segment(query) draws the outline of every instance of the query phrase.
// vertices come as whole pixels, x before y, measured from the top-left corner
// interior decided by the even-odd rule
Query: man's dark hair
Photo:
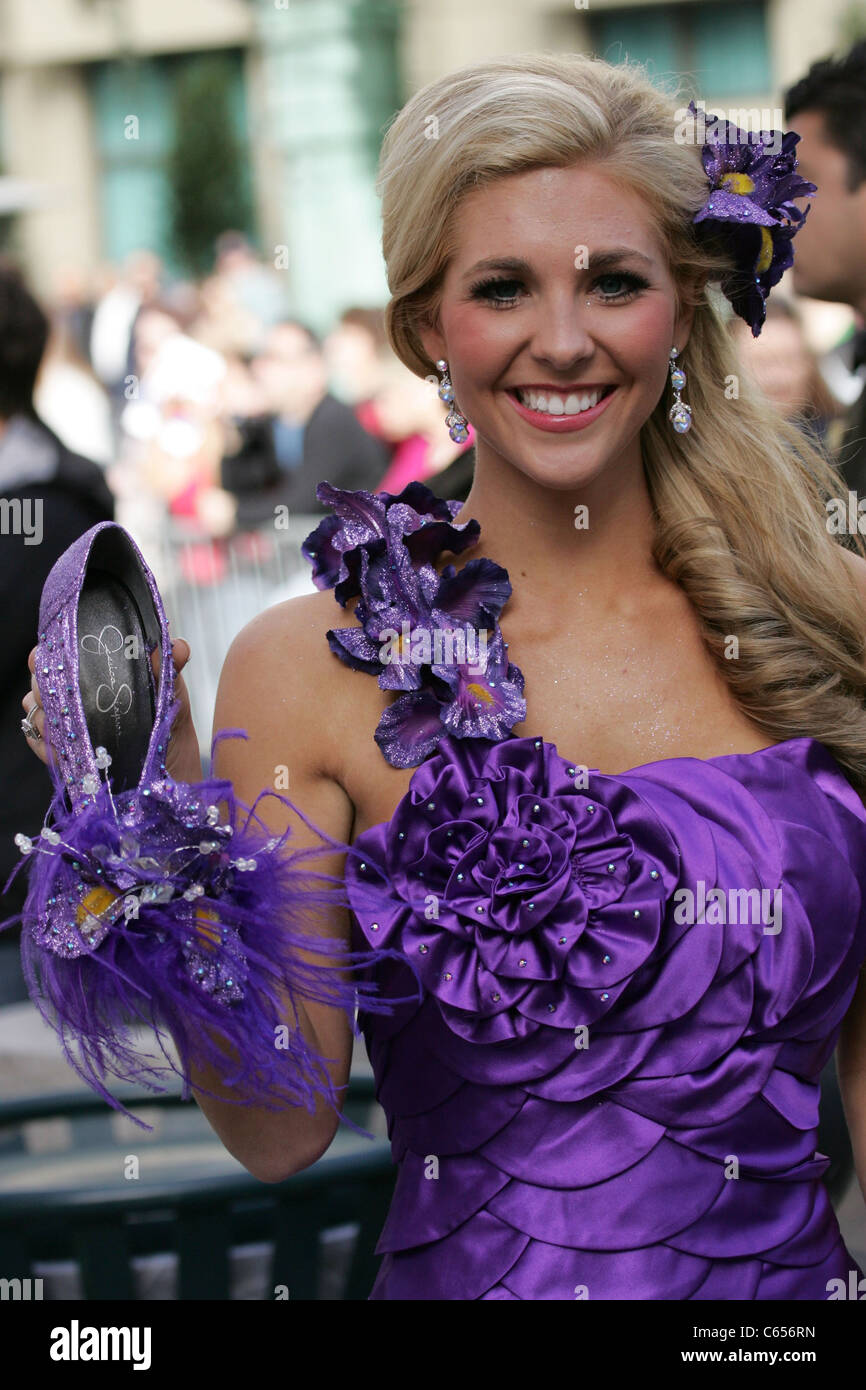
[[[322,353],[322,341],[316,332],[305,321],[290,317],[283,317],[273,324],[273,328],[294,328],[303,334],[306,338],[310,347],[317,352]]]
[[[17,413],[33,414],[33,389],[48,337],[48,322],[46,316],[28,289],[20,271],[10,260],[0,260],[0,418],[7,419]]]
[[[828,141],[846,155],[848,166],[847,184],[849,191],[855,191],[866,177],[866,40],[861,40],[843,58],[825,58],[813,64],[807,73],[785,93],[785,122],[801,111],[813,111],[822,115]]]
[[[381,308],[354,306],[346,309],[340,316],[339,321],[340,325],[356,327],[366,332],[373,342],[377,350],[382,351],[388,346],[388,341],[385,326],[385,311]]]

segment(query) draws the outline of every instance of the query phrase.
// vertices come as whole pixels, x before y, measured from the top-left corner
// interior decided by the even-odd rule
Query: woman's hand
[[[180,700],[180,707],[173,724],[166,763],[167,772],[176,781],[195,783],[202,780],[202,769],[198,740],[191,713],[188,690],[180,673],[191,656],[189,644],[182,637],[172,641],[172,655],[176,673],[174,689]],[[22,699],[22,706],[31,724],[41,736],[38,740],[28,736],[28,744],[37,757],[47,765],[53,760],[53,754],[46,730],[44,713],[35,672],[36,646],[29,652],[28,665],[31,672],[31,687]],[[151,654],[151,662],[154,674],[158,679],[160,666],[159,649]]]

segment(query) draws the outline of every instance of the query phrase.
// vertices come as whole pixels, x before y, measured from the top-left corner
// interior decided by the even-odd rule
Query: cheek
[[[450,362],[452,381],[461,376],[467,378],[467,384],[482,383],[488,378],[495,379],[507,365],[520,333],[515,322],[509,322],[513,311],[492,309],[484,305],[471,303],[453,308],[447,319],[443,319],[443,327],[448,340],[459,345]]]
[[[623,312],[621,324],[616,339],[620,352],[628,355],[629,362],[641,363],[649,374],[657,370],[660,359],[666,363],[671,347],[675,345],[673,340],[674,322],[673,302],[655,294],[631,306],[630,312]]]
[[[648,389],[658,394],[667,377],[669,352],[673,344],[674,306],[672,297],[654,293],[629,305],[595,305],[587,323],[599,351],[608,358],[628,377],[645,380]],[[484,305],[470,304],[452,308],[446,319],[443,314],[443,327],[446,337],[460,346],[449,362],[453,382],[463,382],[464,394],[499,378],[525,337],[527,324],[518,311],[491,309]]]
[[[658,399],[668,380],[670,351],[675,346],[673,302],[654,295],[645,301],[624,309],[609,333],[599,337],[614,363],[625,379],[637,384],[639,390],[654,401]],[[688,349],[680,347],[682,364],[685,371],[688,367]],[[610,309],[612,319],[617,311]]]

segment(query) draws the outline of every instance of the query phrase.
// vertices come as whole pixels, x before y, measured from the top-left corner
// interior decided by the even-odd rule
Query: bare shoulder
[[[353,625],[349,609],[341,610],[330,589],[282,601],[260,612],[236,635],[227,653],[220,678],[213,728],[248,724],[251,712],[257,709],[256,724],[266,723],[275,732],[289,733],[296,754],[302,749],[308,773],[334,778],[339,765],[339,730],[345,720],[347,679],[358,674],[344,666],[331,651],[326,635],[329,628]]]

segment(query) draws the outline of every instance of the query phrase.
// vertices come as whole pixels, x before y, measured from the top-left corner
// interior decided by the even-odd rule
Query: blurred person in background
[[[130,527],[145,541],[142,503],[150,501],[150,528],[162,532],[166,516],[185,522],[192,544],[184,552],[184,577],[196,583],[204,573],[210,581],[222,578],[226,560],[215,540],[229,534],[234,526],[234,502],[219,485],[219,470],[225,436],[220,418],[220,394],[228,371],[224,357],[191,337],[186,331],[180,306],[162,301],[142,309],[135,324],[133,355],[135,388],[120,417],[126,446],[117,487],[119,496],[130,509]]]
[[[269,331],[263,352],[253,359],[252,368],[264,414],[233,419],[233,439],[222,462],[222,485],[237,497],[239,529],[248,529],[273,520],[275,507],[286,506],[292,514],[318,514],[323,510],[315,489],[322,480],[344,489],[375,488],[388,463],[389,449],[364,429],[350,406],[332,396],[328,388],[328,372],[320,339],[306,324],[286,319]]]
[[[245,315],[249,326],[247,340],[242,344],[235,344],[235,350],[255,353],[263,347],[267,331],[287,316],[288,308],[284,278],[279,272],[262,261],[246,237],[240,232],[228,230],[217,239],[215,247],[215,263],[213,279],[217,282],[215,293],[221,292],[236,310]]]
[[[372,402],[382,434],[395,445],[394,454],[376,489],[397,494],[411,481],[428,482],[433,475],[440,473],[474,445],[474,432],[470,424],[467,440],[461,444],[451,440],[446,423],[448,408],[439,398],[436,382],[417,376],[396,359],[384,370],[384,379]]]
[[[69,265],[58,270],[57,287],[53,297],[54,303],[54,319],[70,340],[80,360],[90,363],[90,344],[94,312],[94,305],[89,278],[84,271],[75,266]]]
[[[859,324],[853,338],[849,361],[852,372],[858,373],[864,384],[843,420],[828,432],[828,445],[834,450],[840,474],[849,489],[866,496],[866,40],[861,40],[842,59],[827,58],[815,63],[785,94],[785,117],[801,137],[796,149],[799,175],[815,183],[818,191],[809,201],[810,211],[797,237],[798,251],[792,271],[794,288],[801,295],[851,305]]]
[[[387,342],[384,311],[378,308],[352,307],[343,312],[334,328],[325,337],[323,348],[329,375],[330,389],[337,398],[353,406],[365,427],[371,429],[363,414],[363,409],[375,396],[382,382],[385,366],[395,359]]]
[[[128,255],[120,272],[100,297],[94,308],[89,347],[90,360],[96,375],[109,393],[113,411],[113,420],[117,423],[125,405],[125,388],[128,377],[135,372],[133,338],[135,324],[140,311],[159,297],[163,270],[160,258],[148,250],[139,250]]]
[[[40,417],[61,439],[68,448],[107,467],[114,457],[114,437],[110,399],[82,352],[72,320],[64,313],[56,312],[52,317],[50,335],[37,380],[34,396],[35,407]]]
[[[396,360],[387,340],[384,310],[379,308],[351,307],[343,312],[335,326],[325,338],[323,346],[332,393],[354,409],[357,418],[367,432],[382,442],[389,452],[389,464],[398,445],[388,437],[377,414],[375,398],[385,381],[387,367]]]
[[[100,465],[71,451],[35,413],[34,386],[48,337],[48,320],[14,265],[4,261],[0,265],[0,573],[0,606],[4,615],[3,642],[0,646],[0,889],[20,857],[12,837],[20,829],[37,835],[51,799],[52,785],[46,767],[33,757],[21,735],[21,669],[25,669],[38,625],[39,602],[44,581],[55,561],[81,534],[100,521],[114,519],[114,503]],[[0,1004],[27,999],[18,956],[19,929],[12,929],[0,941]],[[4,919],[21,911],[26,893],[26,875],[21,872],[2,898]]]
[[[263,323],[255,314],[238,302],[225,279],[212,274],[202,281],[199,287],[199,312],[189,328],[190,335],[203,344],[227,356],[233,355],[250,358],[263,341],[265,329]]]
[[[748,325],[739,317],[732,316],[729,327],[737,342],[742,359],[748,366],[761,389],[779,408],[786,418],[794,420],[818,442],[825,441],[830,424],[840,415],[841,407],[821,373],[817,355],[809,345],[802,316],[796,304],[790,298],[767,301],[765,321],[759,338],[754,338]]]

